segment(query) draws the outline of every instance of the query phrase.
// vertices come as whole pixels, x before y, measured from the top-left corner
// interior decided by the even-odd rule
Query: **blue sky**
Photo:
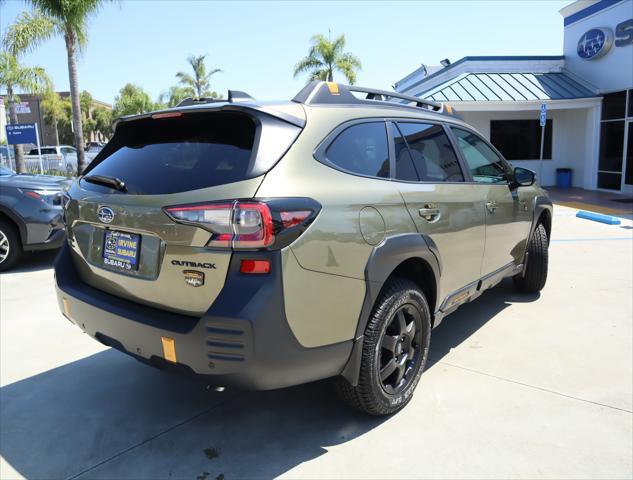
[[[414,2],[333,2],[239,2],[140,0],[123,0],[108,4],[89,22],[89,44],[79,63],[79,80],[81,89],[90,91],[96,99],[111,103],[120,88],[127,82],[137,83],[155,98],[176,82],[175,72],[187,69],[185,58],[191,54],[209,54],[208,66],[223,69],[213,79],[212,88],[225,92],[228,88],[243,90],[260,99],[289,99],[304,85],[306,77],[292,78],[294,64],[308,52],[310,37],[316,33],[346,34],[347,50],[361,58],[363,67],[357,78],[360,85],[386,89],[421,64],[436,65],[445,57],[455,61],[467,55],[558,55],[562,54],[563,20],[557,10],[571,2],[554,0],[496,1],[453,0]],[[58,90],[68,90],[66,54],[62,38],[49,41],[23,59],[24,63],[46,67]],[[0,7],[0,28],[4,30],[27,5],[19,0],[7,0]]]

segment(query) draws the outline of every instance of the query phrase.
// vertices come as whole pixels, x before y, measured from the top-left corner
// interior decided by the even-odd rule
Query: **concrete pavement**
[[[292,478],[627,478],[633,477],[633,224],[627,220],[620,226],[609,226],[574,218],[575,209],[556,207],[548,284],[540,296],[518,295],[508,281],[448,317],[432,334],[430,362],[412,402],[400,414],[384,419],[368,418],[340,404],[326,382],[272,392],[212,392],[189,380],[151,369],[88,338],[59,314],[52,286],[51,254],[38,254],[23,269],[0,276],[0,478],[165,478],[218,479],[287,477]]]

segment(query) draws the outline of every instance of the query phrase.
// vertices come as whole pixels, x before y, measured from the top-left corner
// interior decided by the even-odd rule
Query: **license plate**
[[[103,257],[103,264],[124,270],[138,270],[138,261],[140,250],[140,235],[110,230],[106,230],[104,238]]]

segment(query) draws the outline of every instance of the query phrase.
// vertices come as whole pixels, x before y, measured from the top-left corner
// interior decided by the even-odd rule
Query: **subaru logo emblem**
[[[97,215],[97,216],[99,220],[103,223],[108,223],[108,224],[112,222],[114,218],[114,212],[110,207],[102,206],[98,208]]]
[[[585,60],[593,60],[603,56],[610,50],[613,40],[613,34],[610,28],[593,28],[584,33],[579,40],[577,46],[577,53],[579,57]]]

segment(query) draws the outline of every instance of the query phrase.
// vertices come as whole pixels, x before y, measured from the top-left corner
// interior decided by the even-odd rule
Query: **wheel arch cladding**
[[[366,283],[366,292],[358,322],[353,349],[349,359],[341,375],[352,385],[357,385],[360,368],[364,333],[375,304],[387,282],[392,278],[399,276],[409,279],[419,286],[427,298],[427,302],[431,311],[432,322],[437,304],[437,296],[441,267],[439,254],[435,250],[435,244],[429,239],[417,233],[410,233],[389,237],[374,249],[369,257],[365,271]]]
[[[441,273],[439,255],[434,248],[434,243],[430,242],[422,235],[415,233],[392,236],[388,238],[378,246],[374,248],[368,260],[365,272],[367,290],[357,330],[357,338],[363,334],[368,318],[381,291],[390,278],[397,276],[410,279],[418,285],[427,297],[432,315],[437,307],[437,294],[439,278]]]

